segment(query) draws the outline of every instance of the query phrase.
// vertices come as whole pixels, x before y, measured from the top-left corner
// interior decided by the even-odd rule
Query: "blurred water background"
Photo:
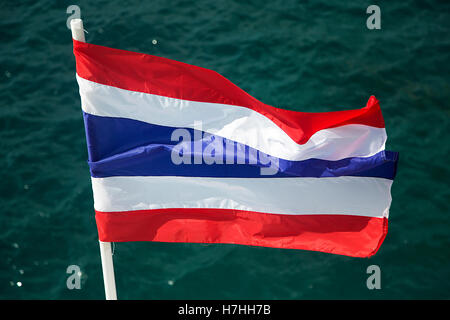
[[[450,298],[450,235],[449,184],[450,78],[449,54],[450,50],[450,2],[446,1],[309,1],[278,0],[274,1],[165,0],[137,1],[118,0],[77,2],[43,0],[39,1],[0,1],[0,264],[0,299],[104,299],[104,294],[84,131],[70,32],[66,27],[66,8],[72,4],[79,5],[87,32],[86,39],[90,43],[162,56],[215,70],[264,103],[283,108],[311,112],[342,110],[363,107],[372,93],[380,100],[388,134],[387,149],[400,152],[399,172],[393,186],[388,235],[379,252],[369,260],[315,252],[226,245],[147,243],[121,243],[116,245],[114,257],[118,295],[121,299],[380,299]],[[79,265],[82,272],[81,290],[68,290],[66,268],[71,264]],[[381,30],[368,30],[366,8],[373,3],[381,7]],[[368,290],[366,268],[373,263],[381,267],[381,290]]]

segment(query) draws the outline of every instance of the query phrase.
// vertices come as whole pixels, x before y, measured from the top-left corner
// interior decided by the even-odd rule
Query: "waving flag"
[[[74,49],[87,141],[97,226],[100,240],[106,242],[145,241],[209,243],[226,243],[319,251],[365,258],[375,254],[386,236],[391,199],[390,190],[396,171],[398,153],[385,150],[386,134],[384,122],[377,99],[372,96],[365,107],[355,110],[320,113],[307,113],[279,109],[260,102],[214,71],[155,56],[104,47],[74,40]]]

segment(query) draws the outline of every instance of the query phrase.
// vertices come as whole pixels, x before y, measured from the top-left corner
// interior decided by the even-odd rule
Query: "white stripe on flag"
[[[390,189],[393,181],[381,178],[360,177],[306,178],[217,178],[162,176],[135,177],[122,177],[92,178],[92,185],[94,194],[95,210],[105,212],[113,212],[169,208],[214,208],[244,210],[277,214],[339,214],[376,217],[388,217],[388,211],[391,201]]]
[[[293,161],[298,161],[313,158],[328,160],[337,160],[350,157],[369,157],[383,150],[387,138],[385,129],[365,125],[353,124],[317,131],[305,144],[299,145],[279,127],[265,116],[248,108],[214,103],[198,102],[178,99],[126,90],[93,82],[77,76],[79,85],[83,112],[99,116],[127,118],[153,124],[178,128],[195,128],[194,123],[200,120],[202,124],[202,130],[249,146],[275,157]]]

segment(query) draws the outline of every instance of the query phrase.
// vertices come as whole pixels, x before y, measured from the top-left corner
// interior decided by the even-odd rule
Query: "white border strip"
[[[380,178],[358,177],[316,178],[216,178],[160,176],[151,176],[147,177],[137,176],[135,177],[122,177],[92,178],[92,184],[94,196],[94,206],[97,211],[112,212],[169,208],[214,208],[244,210],[276,214],[339,214],[376,217],[388,217],[391,200],[390,192],[392,180]]]
[[[82,78],[77,75],[77,80],[79,84],[83,111],[92,115],[133,119],[153,124],[178,128],[198,128],[193,124],[200,121],[202,125],[202,130],[249,146],[275,157],[293,161],[297,161],[315,158],[332,161],[350,157],[369,157],[383,150],[387,138],[385,129],[362,125],[349,125],[318,131],[311,137],[307,143],[300,145],[291,139],[285,132],[269,119],[261,114],[248,108],[222,104],[190,101],[126,90],[93,82]]]

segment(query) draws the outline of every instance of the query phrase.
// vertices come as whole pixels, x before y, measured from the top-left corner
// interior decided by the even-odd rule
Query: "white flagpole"
[[[112,257],[111,243],[99,241],[101,258],[105,290],[106,300],[117,300],[116,286],[115,284],[114,269]],[[78,41],[85,42],[85,37],[84,32],[83,23],[81,19],[72,19],[70,24],[72,33],[72,38]]]
[[[72,38],[78,41],[82,42],[86,42],[85,39],[83,24],[83,21],[80,19],[72,19],[70,23],[71,27],[72,34]]]
[[[112,257],[111,242],[105,242],[99,241],[102,265],[103,274],[106,300],[117,300],[116,286],[115,284],[114,269]]]

